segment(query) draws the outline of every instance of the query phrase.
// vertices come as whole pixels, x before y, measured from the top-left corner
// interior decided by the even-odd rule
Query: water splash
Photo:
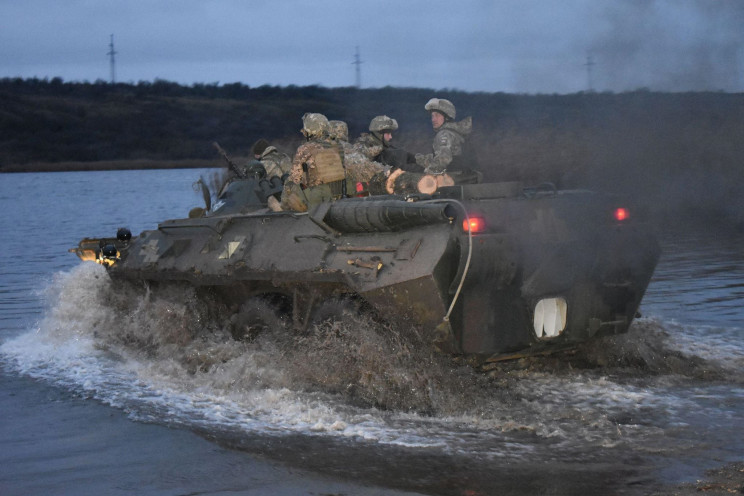
[[[736,375],[713,360],[690,355],[676,346],[662,323],[650,319],[637,322],[628,334],[589,343],[572,352],[508,363],[486,374],[433,351],[415,331],[384,323],[346,303],[330,312],[334,318],[320,318],[304,333],[291,330],[286,318],[266,302],[253,301],[237,316],[212,296],[187,285],[150,285],[112,282],[101,267],[85,263],[70,272],[57,274],[47,292],[49,311],[36,330],[2,344],[0,355],[11,368],[127,410],[135,419],[262,435],[299,433],[406,446],[425,446],[495,456],[534,456],[535,443],[546,448],[641,446],[654,438],[657,449],[670,425],[684,424],[684,412],[696,406],[688,399],[675,395],[670,388],[688,379],[729,380]],[[262,315],[260,327],[242,317],[249,310]]]

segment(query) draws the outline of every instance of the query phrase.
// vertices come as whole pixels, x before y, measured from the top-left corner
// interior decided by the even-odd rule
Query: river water
[[[403,338],[366,317],[348,313],[340,320],[315,326],[311,335],[289,341],[281,322],[251,342],[231,342],[227,330],[230,325],[213,302],[204,301],[184,286],[156,292],[144,287],[113,288],[103,269],[66,252],[85,236],[112,236],[121,225],[136,233],[156,227],[159,220],[182,217],[201,201],[190,185],[209,170],[179,170],[5,174],[0,181],[0,335],[0,494],[453,494],[648,494],[664,486],[699,479],[705,470],[744,459],[744,380],[744,235],[717,228],[671,224],[661,235],[664,254],[629,334],[584,346],[575,355],[512,363],[485,376],[445,358],[410,349]]]

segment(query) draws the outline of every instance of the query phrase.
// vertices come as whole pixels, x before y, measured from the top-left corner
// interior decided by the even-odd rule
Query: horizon
[[[521,94],[574,94],[580,92],[626,92],[641,88],[664,92],[708,91],[737,93],[744,90],[744,2],[736,0],[625,0],[568,0],[557,5],[549,0],[502,0],[492,3],[479,0],[465,0],[454,6],[442,0],[413,0],[402,3],[380,0],[374,4],[351,5],[343,0],[256,2],[174,0],[115,2],[29,0],[0,3],[0,77],[61,78],[66,81],[167,81],[185,85],[240,83],[251,87],[272,86],[448,89],[454,91]],[[111,53],[115,55],[114,71],[111,67]]]
[[[201,87],[225,88],[234,85],[239,85],[247,89],[260,89],[266,87],[283,89],[298,88],[318,88],[328,90],[338,90],[377,91],[389,89],[396,90],[416,90],[447,93],[478,94],[498,94],[520,96],[564,96],[587,95],[618,95],[634,93],[675,94],[707,93],[714,94],[728,94],[735,95],[744,93],[744,89],[735,91],[717,90],[656,90],[645,87],[641,87],[619,91],[606,90],[602,91],[594,90],[581,90],[571,93],[524,93],[500,91],[470,91],[453,88],[438,88],[403,86],[364,87],[358,88],[353,85],[341,86],[326,86],[319,84],[307,84],[303,85],[291,84],[282,85],[274,84],[264,84],[253,86],[239,81],[227,82],[196,82],[188,84],[160,78],[152,80],[126,81],[117,81],[113,83],[101,78],[94,81],[86,80],[66,80],[60,76],[30,77],[14,77],[4,76],[0,78],[0,82],[20,80],[24,82],[43,82],[47,84],[54,84],[54,80],[60,80],[60,84],[81,85],[136,86],[145,84],[154,85],[159,83],[176,85],[183,88],[194,89]]]

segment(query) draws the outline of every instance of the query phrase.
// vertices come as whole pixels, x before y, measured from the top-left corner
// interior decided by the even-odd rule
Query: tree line
[[[66,82],[61,79],[0,78],[0,170],[36,170],[37,164],[117,162],[218,160],[211,143],[217,141],[234,156],[247,156],[253,142],[263,136],[291,155],[300,142],[301,116],[306,112],[319,112],[348,123],[352,139],[365,131],[372,117],[383,114],[396,118],[400,127],[393,140],[411,152],[429,152],[433,133],[424,105],[432,96],[450,99],[457,106],[458,118],[473,116],[474,128],[472,143],[484,175],[490,180],[521,180],[529,183],[552,182],[561,187],[595,188],[634,196],[661,210],[705,211],[744,224],[744,94],[718,93],[658,93],[642,89],[621,94],[585,92],[566,95],[533,95],[387,87],[374,89],[330,88],[319,86],[248,86],[240,83],[183,85],[163,80],[136,83]]]

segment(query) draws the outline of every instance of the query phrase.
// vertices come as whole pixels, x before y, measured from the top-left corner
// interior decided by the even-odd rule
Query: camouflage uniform
[[[348,127],[346,123],[342,121],[338,120],[329,120],[329,136],[331,140],[341,143],[348,142]]]
[[[324,179],[315,173],[318,167],[319,157],[324,156],[331,157],[335,155],[341,160],[343,160],[341,149],[335,144],[327,140],[313,140],[305,143],[299,147],[292,162],[292,167],[288,179],[297,184],[301,184],[306,187],[313,187],[324,183]]]
[[[463,151],[465,147],[466,139],[472,130],[472,121],[471,116],[455,123],[455,106],[448,100],[433,98],[424,107],[429,111],[436,111],[445,116],[445,122],[438,128],[433,144],[433,154],[416,154],[415,159],[417,164],[424,168],[424,172],[428,174],[441,174],[449,170],[461,170],[469,166],[462,162]]]
[[[281,177],[286,173],[290,172],[292,165],[292,160],[288,155],[278,151],[278,149],[274,146],[268,146],[261,155],[259,160],[263,165],[269,178],[275,176]]]
[[[347,184],[351,189],[359,182],[369,182],[376,174],[380,174],[385,170],[382,164],[373,161],[370,157],[379,154],[382,149],[382,145],[378,146],[373,150],[369,150],[364,146],[349,143],[348,138],[348,127],[345,122],[337,120],[329,121],[330,127],[330,139],[343,149],[343,161],[346,172],[346,178]]]
[[[362,133],[359,138],[356,139],[353,145],[354,150],[373,162],[382,152],[384,147],[383,140],[379,137],[370,133]]]
[[[370,132],[364,133],[356,140],[355,145],[368,159],[382,163],[385,163],[381,160],[384,150],[391,145],[384,139],[384,133],[391,133],[399,128],[396,119],[383,115],[373,117],[368,128]]]
[[[345,164],[347,171],[348,183],[354,185],[358,183],[368,183],[373,180],[376,176],[387,173],[390,169],[376,160],[381,155],[384,148],[384,144],[381,134],[375,133],[362,133],[349,148],[350,152],[346,154],[346,159]],[[397,122],[395,126],[397,129]]]
[[[361,151],[354,145],[348,145],[344,154],[344,162],[347,173],[347,183],[353,185],[360,182],[370,182],[375,175],[383,173],[390,169],[379,163],[369,159],[366,154]]]
[[[387,116],[384,115],[373,118],[369,126],[370,133],[363,133],[354,144],[371,160],[393,168],[401,168],[408,171],[413,166],[413,170],[421,170],[415,163],[415,157],[406,151],[398,148],[384,139],[384,134],[393,132],[398,129],[398,124],[396,120]]]
[[[303,119],[303,133],[308,141],[299,147],[294,157],[289,175],[285,183],[282,195],[281,207],[285,210],[307,211],[309,207],[321,202],[334,200],[342,195],[345,176],[343,165],[343,152],[340,146],[332,142],[329,137],[329,127],[328,120],[321,114],[304,114]]]

